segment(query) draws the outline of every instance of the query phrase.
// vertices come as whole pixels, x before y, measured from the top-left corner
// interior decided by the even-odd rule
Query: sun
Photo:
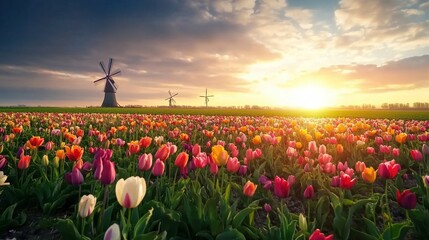
[[[328,106],[332,100],[333,96],[328,89],[324,88],[323,86],[315,85],[307,84],[309,85],[304,85],[298,86],[289,90],[290,96],[293,100],[293,106],[291,106],[295,108],[310,109],[320,109]]]

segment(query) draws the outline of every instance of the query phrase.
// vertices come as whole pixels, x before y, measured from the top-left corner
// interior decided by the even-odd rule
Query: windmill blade
[[[172,95],[170,89],[168,92],[171,98]]]
[[[205,96],[199,96],[202,97],[207,97]]]
[[[94,81],[94,83],[96,83],[106,79],[106,77],[102,77],[104,78],[101,78],[97,80]]]
[[[209,97],[214,97],[214,95],[208,95],[210,96],[206,96]]]
[[[164,100],[168,100],[172,98],[170,97],[169,97]]]
[[[172,98],[172,102],[176,103],[177,102],[173,99]]]
[[[106,69],[104,63],[105,62],[100,61],[100,65],[104,73],[107,75]]]
[[[109,79],[108,78],[108,83],[115,89],[117,89],[116,85]]]
[[[121,75],[121,70],[116,70],[114,73],[110,74],[111,77],[117,75],[119,75],[117,76]]]
[[[112,63],[113,63],[113,59],[111,57],[109,60],[108,71],[108,75],[110,75]]]
[[[178,95],[179,94],[177,93],[172,96],[173,97]]]

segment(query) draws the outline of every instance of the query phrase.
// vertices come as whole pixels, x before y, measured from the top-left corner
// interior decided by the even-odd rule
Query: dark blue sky
[[[98,61],[107,62],[109,57],[115,58],[114,68],[120,68],[124,74],[115,79],[119,85],[117,97],[120,104],[166,105],[165,98],[168,90],[180,92],[177,103],[187,105],[204,105],[199,97],[206,87],[218,97],[211,102],[215,105],[238,105],[251,104],[280,106],[289,105],[297,101],[281,98],[286,94],[292,94],[310,84],[328,89],[337,97],[325,105],[339,105],[344,96],[352,92],[358,96],[350,102],[359,104],[366,99],[365,93],[380,89],[380,99],[376,98],[374,102],[379,102],[390,92],[394,93],[400,89],[427,88],[428,74],[418,72],[428,66],[427,58],[415,58],[428,53],[429,32],[428,1],[391,1],[375,0],[365,5],[350,0],[290,1],[265,0],[183,1],[178,0],[120,1],[2,0],[0,4],[0,87],[3,92],[0,96],[0,105],[26,104],[30,105],[83,106],[100,104],[103,96],[103,87],[93,85],[92,81],[103,77]],[[383,66],[396,63],[401,66],[417,59],[424,61],[422,69],[416,69],[412,81],[393,78],[391,84],[371,77],[371,66],[375,67],[381,76],[391,76]],[[340,77],[322,69],[336,69],[340,67],[356,73],[359,79],[342,74],[344,85],[333,84],[332,77]],[[370,89],[366,89],[366,82],[381,82]]]

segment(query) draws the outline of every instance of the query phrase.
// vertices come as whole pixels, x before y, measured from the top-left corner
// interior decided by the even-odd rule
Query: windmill
[[[106,80],[104,90],[105,94],[103,102],[101,106],[104,107],[118,107],[119,105],[116,100],[116,98],[115,94],[118,87],[117,86],[114,81],[112,77],[121,73],[121,71],[117,70],[112,73],[111,72],[111,71],[113,60],[114,59],[110,58],[107,71],[104,64],[101,60],[100,65],[101,67],[106,76],[104,77],[94,81],[95,85],[102,83],[103,80]]]
[[[205,99],[206,109],[208,107],[209,97],[214,97],[214,95],[208,95],[207,91],[207,87],[206,89],[206,93],[205,96],[201,96],[199,97],[204,97]]]
[[[176,102],[173,97],[177,96],[179,94],[177,93],[172,95],[169,89],[168,94],[169,92],[170,97],[169,97],[164,100],[168,100],[169,102],[169,106],[172,107]]]

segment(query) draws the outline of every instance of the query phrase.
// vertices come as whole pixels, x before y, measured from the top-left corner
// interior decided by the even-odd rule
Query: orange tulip
[[[140,146],[138,141],[130,141],[132,142],[128,143],[128,147],[130,152],[133,154],[137,154],[140,150]]]
[[[262,140],[260,135],[256,135],[252,140],[252,142],[254,145],[258,145],[262,143],[261,142]]]
[[[407,138],[407,134],[405,133],[401,133],[395,136],[396,143],[397,142],[401,144],[405,143],[405,142]]]
[[[181,152],[181,154],[180,152],[176,158],[175,163],[175,165],[179,168],[185,168],[187,164],[189,157],[189,155],[185,152]]]
[[[145,136],[147,137],[142,137],[139,142],[140,147],[146,148],[149,147],[152,141],[152,139],[153,138],[149,137]]]
[[[246,181],[248,182],[244,185],[243,190],[243,194],[249,197],[252,197],[254,194],[257,188],[257,185],[250,181]]]
[[[344,146],[343,148],[342,144],[337,144],[336,149],[339,154],[342,154],[344,151]]]
[[[31,146],[30,147],[30,148],[35,149],[42,145],[44,141],[44,138],[42,138],[39,136],[34,136],[30,138],[29,142]]]
[[[370,168],[366,168],[362,171],[361,175],[363,180],[368,183],[373,183],[375,181],[376,177],[376,172],[373,167],[368,167]]]
[[[81,160],[82,157],[84,152],[84,149],[77,145],[74,145],[70,148],[69,146],[65,146],[66,152],[66,154],[70,161],[74,161]]]
[[[65,150],[57,150],[56,153],[56,157],[58,157],[58,159],[63,160],[65,159],[66,155],[64,151]]]
[[[227,152],[222,145],[216,145],[212,147],[212,151],[211,156],[213,160],[216,165],[221,166],[227,165],[226,164],[229,157],[229,156]]]

